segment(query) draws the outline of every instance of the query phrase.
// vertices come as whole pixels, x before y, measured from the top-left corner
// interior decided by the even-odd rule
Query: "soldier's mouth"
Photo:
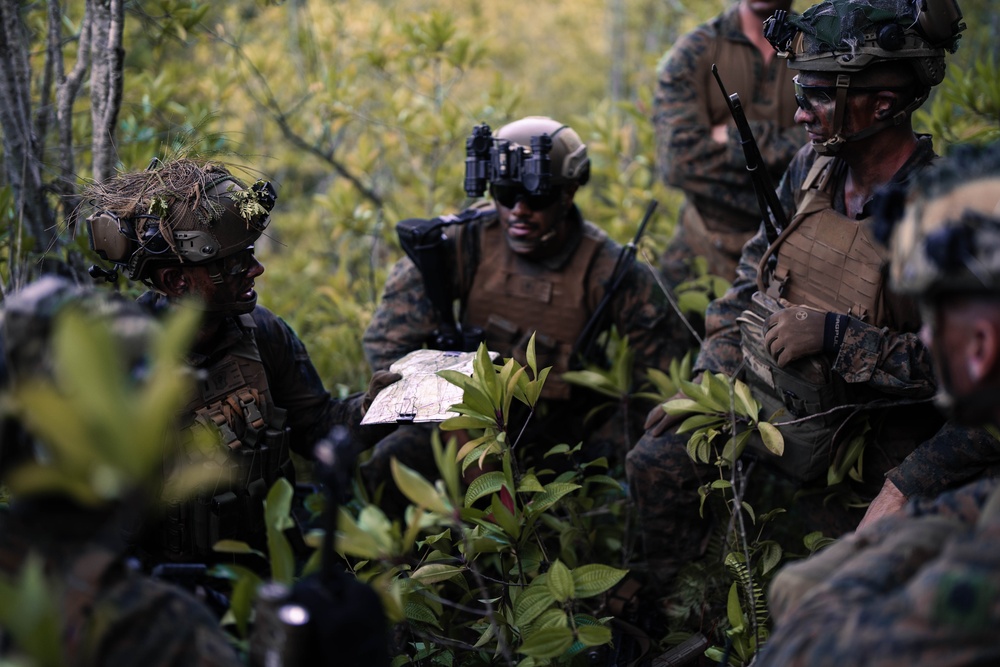
[[[537,230],[536,226],[528,223],[520,222],[510,222],[507,226],[507,232],[509,236],[516,238],[522,238],[534,234]]]

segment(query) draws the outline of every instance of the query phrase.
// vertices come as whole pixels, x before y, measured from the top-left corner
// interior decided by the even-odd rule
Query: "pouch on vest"
[[[757,401],[761,403],[764,419],[771,421],[779,428],[785,441],[784,454],[778,457],[767,450],[759,438],[751,438],[748,447],[763,459],[797,480],[805,482],[824,477],[833,457],[833,435],[846,416],[838,411],[785,426],[781,423],[821,414],[845,404],[845,383],[830,367],[829,362],[823,357],[813,356],[797,360],[783,368],[779,367],[765,347],[763,326],[769,315],[783,307],[766,294],[758,292],[752,298],[751,307],[737,318],[741,334],[741,345],[745,362],[745,379]]]

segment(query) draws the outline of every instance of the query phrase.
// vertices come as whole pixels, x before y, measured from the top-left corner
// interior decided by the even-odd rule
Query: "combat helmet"
[[[983,148],[967,145],[956,148],[946,160],[941,160],[930,170],[919,175],[907,193],[899,193],[899,203],[879,207],[886,210],[884,225],[894,226],[891,243],[890,276],[892,288],[901,293],[914,295],[926,302],[957,294],[992,294],[1000,296],[1000,143]],[[881,196],[891,200],[892,193]]]
[[[824,0],[797,16],[781,10],[765,21],[765,36],[791,69],[836,74],[836,103],[831,140],[814,146],[820,154],[835,153],[844,142],[863,138],[894,124],[899,124],[926,101],[932,87],[941,83],[945,74],[945,53],[956,51],[961,32],[966,28],[957,0]],[[881,64],[898,64],[908,66],[915,76],[914,97],[904,108],[896,111],[892,117],[847,137],[842,134],[842,123],[848,91],[864,71]]]
[[[235,254],[253,245],[268,225],[277,194],[270,182],[259,180],[249,187],[221,164],[182,158],[166,162],[155,160],[146,171],[120,174],[106,182],[92,185],[84,193],[97,210],[87,220],[92,248],[102,257],[121,267],[130,279],[148,282],[155,268],[179,264],[209,264]],[[212,280],[222,281],[221,269],[211,271]]]
[[[501,127],[494,135],[496,139],[504,140],[521,147],[531,147],[533,138],[547,135],[551,141],[551,148],[548,154],[550,162],[552,184],[556,186],[572,183],[583,186],[590,178],[590,161],[587,155],[586,148],[579,135],[571,128],[551,118],[542,116],[529,116]]]

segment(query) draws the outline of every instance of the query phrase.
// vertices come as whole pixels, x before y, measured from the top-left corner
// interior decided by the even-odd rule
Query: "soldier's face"
[[[568,224],[566,219],[576,187],[564,186],[544,198],[528,196],[526,192],[508,192],[494,188],[494,200],[497,207],[499,219],[504,228],[509,245],[515,253],[530,257],[543,257],[553,253],[558,249],[568,233]]]
[[[215,262],[215,266],[197,265],[186,267],[186,272],[190,285],[189,291],[191,296],[196,296],[203,302],[208,310],[226,312],[249,312],[256,305],[255,278],[264,273],[264,267],[254,255],[254,248],[251,246],[246,249]],[[213,273],[221,274],[221,282],[215,282],[212,278]]]

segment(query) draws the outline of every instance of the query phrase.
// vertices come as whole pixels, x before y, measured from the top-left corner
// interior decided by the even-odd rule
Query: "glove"
[[[384,370],[374,371],[367,390],[362,399],[361,408],[361,413],[362,417],[366,414],[376,396],[384,389],[402,378],[402,374]]]
[[[825,325],[827,313],[807,306],[791,306],[771,314],[764,323],[764,343],[767,350],[776,361],[780,368],[797,359],[822,352],[824,348]]]
[[[652,410],[648,413],[644,426],[648,434],[654,437],[658,437],[691,415],[686,413],[671,415],[666,412],[663,408],[663,403],[655,405]],[[677,399],[682,399],[687,397],[683,392],[678,391],[677,393],[666,401],[667,402]],[[695,383],[700,383],[701,373],[691,380]]]

